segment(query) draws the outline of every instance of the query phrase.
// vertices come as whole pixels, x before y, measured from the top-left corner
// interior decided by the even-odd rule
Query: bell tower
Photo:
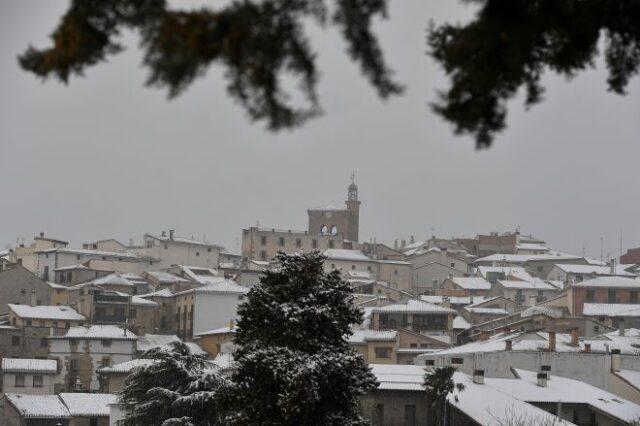
[[[360,202],[358,199],[358,188],[355,182],[355,173],[352,173],[351,178],[351,183],[348,187],[348,194],[346,204],[348,216],[348,221],[347,229],[345,233],[345,238],[354,242],[358,242],[359,234],[359,212]]]

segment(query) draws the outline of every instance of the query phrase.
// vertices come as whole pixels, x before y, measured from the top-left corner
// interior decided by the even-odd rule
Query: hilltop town
[[[640,420],[640,247],[616,259],[596,259],[555,250],[542,239],[516,231],[479,234],[472,238],[413,238],[386,243],[359,240],[360,204],[357,185],[352,179],[344,205],[308,208],[308,229],[300,230],[248,227],[241,230],[241,253],[233,253],[218,244],[181,236],[177,229],[144,234],[140,241],[99,240],[72,247],[62,236],[36,235],[32,241],[0,252],[0,342],[3,424],[10,426],[35,425],[117,425],[124,415],[116,397],[132,370],[153,362],[144,355],[152,348],[168,348],[172,342],[184,342],[188,348],[225,374],[233,371],[238,309],[266,271],[277,269],[277,254],[322,252],[325,272],[338,271],[354,292],[350,303],[362,309],[363,319],[346,338],[349,346],[363,357],[378,381],[378,388],[360,399],[363,416],[376,425],[426,425],[428,415],[423,386],[425,370],[454,366],[454,381],[465,385],[447,395],[448,419],[455,425],[486,425],[512,412],[534,420],[532,424],[627,425]]]

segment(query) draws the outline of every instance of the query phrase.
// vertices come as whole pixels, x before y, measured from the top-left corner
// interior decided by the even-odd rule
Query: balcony
[[[111,294],[94,294],[94,303],[130,303],[130,296],[123,296]]]
[[[126,319],[126,315],[110,315],[94,314],[93,317],[93,322],[95,323],[112,324],[120,324],[124,323]]]

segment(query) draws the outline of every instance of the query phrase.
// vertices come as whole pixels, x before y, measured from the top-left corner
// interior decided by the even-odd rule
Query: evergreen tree
[[[216,373],[202,356],[192,354],[189,348],[183,342],[173,342],[170,349],[155,348],[145,352],[144,357],[152,360],[149,365],[136,368],[126,380],[124,388],[119,392],[119,402],[123,403],[126,414],[123,426],[146,426],[150,425],[173,426],[211,426],[220,424],[219,419],[218,401],[219,393],[224,391],[226,384]]]
[[[445,424],[444,421],[445,409],[447,401],[447,397],[455,388],[459,391],[463,391],[465,387],[462,383],[455,384],[453,380],[453,375],[457,369],[450,366],[436,368],[431,371],[427,370],[424,379],[424,385],[426,390],[426,394],[429,412],[430,425],[435,426],[441,426]]]
[[[348,425],[366,424],[360,414],[358,398],[378,385],[361,356],[350,349],[345,339],[351,332],[350,325],[361,320],[362,312],[352,304],[352,289],[342,278],[337,270],[326,274],[323,269],[323,256],[316,252],[302,255],[278,255],[279,269],[265,273],[260,284],[251,289],[245,302],[239,308],[239,318],[235,341],[239,348],[235,355],[237,369],[232,377],[233,387],[227,402],[229,411],[228,421],[232,424],[293,425]]]

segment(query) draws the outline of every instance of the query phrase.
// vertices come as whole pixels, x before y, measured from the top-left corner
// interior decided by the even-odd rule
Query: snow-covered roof
[[[2,372],[23,373],[40,373],[45,374],[49,373],[53,374],[57,373],[57,362],[54,360],[28,359],[6,358],[2,358]]]
[[[640,371],[627,370],[623,369],[616,372],[616,374],[620,376],[637,389],[640,389]]]
[[[69,413],[74,417],[108,417],[110,414],[110,404],[116,403],[118,395],[114,394],[86,393],[61,393],[59,396],[68,409]]]
[[[626,270],[632,265],[617,264],[612,272],[610,266],[586,265],[562,264],[555,264],[554,266],[566,273],[594,275],[600,275],[607,276],[612,275],[634,277],[636,276]]]
[[[505,288],[511,289],[534,290],[544,290],[557,291],[558,288],[542,280],[535,280],[527,281],[505,280],[498,280],[498,283]]]
[[[525,268],[518,266],[478,266],[478,271],[482,277],[487,278],[487,275],[493,273],[504,274],[505,277],[509,277],[519,279],[525,281],[530,281],[534,278],[527,272]]]
[[[59,253],[101,257],[112,257],[132,259],[141,259],[144,257],[135,253],[127,252],[115,252],[95,250],[83,249],[69,248],[57,247],[38,251],[37,253],[52,253],[56,252]]]
[[[454,318],[453,325],[453,329],[459,330],[463,329],[467,329],[471,327],[469,323],[465,318],[460,315],[459,315]]]
[[[563,313],[561,308],[547,306],[541,305],[533,306],[528,308],[524,310],[520,313],[520,317],[525,318],[538,315],[545,315],[552,318],[559,318],[563,317]]]
[[[149,234],[145,234],[145,237],[149,237],[160,241],[167,242],[181,243],[182,244],[197,245],[207,247],[213,247],[222,249],[222,247],[218,245],[202,240],[196,240],[192,238],[191,239],[182,237],[161,235],[160,236],[156,235]]]
[[[170,283],[187,282],[187,280],[174,274],[168,272],[158,271],[151,271],[146,274],[151,277],[156,281],[163,283]]]
[[[583,306],[583,315],[588,316],[599,316],[622,317],[640,317],[640,304],[618,304],[596,303],[585,303]]]
[[[326,249],[323,254],[329,260],[336,260],[359,261],[363,261],[374,262],[374,260],[369,257],[359,250],[337,249]]]
[[[191,289],[176,293],[174,295],[180,295],[189,293],[193,292],[196,293],[226,293],[243,294],[247,293],[249,289],[240,285],[229,279],[217,277],[215,277],[215,280],[211,280],[205,285]]]
[[[47,280],[47,284],[53,289],[60,290],[69,290],[69,287],[67,286],[52,282],[48,282]]]
[[[516,246],[517,251],[518,250],[526,250],[543,251],[547,251],[551,250],[544,244],[540,243],[521,243]]]
[[[580,259],[583,257],[560,253],[550,253],[548,254],[493,254],[476,260],[476,263],[481,263],[494,262],[498,263],[503,262],[517,264],[523,264],[529,261],[539,261],[562,260],[567,260]]]
[[[89,327],[71,327],[64,336],[51,336],[50,339],[102,339],[125,340],[135,340],[139,338],[136,335],[130,331],[114,325],[92,325]]]
[[[135,359],[129,361],[118,363],[108,367],[102,367],[97,370],[100,373],[128,373],[132,372],[135,368],[148,366],[157,361],[149,359]]]
[[[157,306],[157,303],[150,300],[146,300],[146,299],[139,296],[133,295],[131,297],[130,303],[131,305],[142,306]]]
[[[206,284],[219,277],[220,275],[218,271],[212,268],[200,267],[181,265],[180,270],[190,279],[194,281],[198,282],[202,284]]]
[[[141,295],[139,297],[143,298],[152,297],[163,297],[168,298],[173,296],[173,293],[167,288],[161,290]]]
[[[550,424],[561,426],[572,424],[515,397],[490,384],[492,380],[485,378],[485,384],[477,384],[472,381],[471,377],[463,373],[455,372],[453,376],[454,383],[464,384],[464,390],[460,391],[456,388],[452,393],[447,396],[449,403],[483,426],[498,426],[507,424],[515,418],[523,420],[523,424]],[[507,380],[518,380],[516,379],[503,379]]]
[[[208,352],[203,349],[198,343],[194,342],[185,342],[185,344],[190,350],[192,354],[196,355],[200,355],[209,356]]]
[[[426,302],[415,300],[410,300],[405,304],[395,304],[382,307],[374,307],[371,312],[388,313],[394,312],[409,313],[423,313],[446,314],[456,314],[456,311],[452,309],[443,307]]]
[[[175,335],[146,334],[139,337],[137,344],[137,350],[143,352],[155,348],[168,347],[173,342],[179,342],[181,341],[179,337]]]
[[[58,419],[66,419],[72,417],[60,398],[56,395],[27,395],[10,393],[6,393],[5,397],[16,409],[21,416],[25,418]]]
[[[454,277],[449,279],[458,286],[464,289],[471,290],[491,290],[491,283],[483,278],[479,277]]]
[[[448,299],[448,302],[452,305],[468,305],[474,303],[479,303],[485,301],[485,296],[445,296],[425,295],[419,296],[423,301],[439,305],[446,301],[442,299]]]
[[[348,342],[354,344],[363,344],[370,341],[395,341],[397,336],[397,331],[393,330],[384,331],[380,330],[354,330],[352,335],[347,338]]]
[[[83,270],[89,269],[89,268],[82,264],[76,264],[72,265],[63,267],[56,268],[53,270],[58,271],[74,270],[79,269],[85,269]]]
[[[464,309],[474,314],[489,315],[508,315],[508,311],[502,308],[492,308],[472,307],[465,307]]]
[[[308,209],[308,211],[338,211],[347,210],[345,209],[347,208],[338,206],[331,204],[327,204],[329,205],[319,206],[313,207]]]
[[[520,379],[485,378],[485,383],[503,392],[523,401],[537,403],[588,404],[597,410],[626,423],[640,417],[640,405],[624,399],[616,395],[582,381],[552,375],[547,382],[547,387],[537,386],[537,372],[515,369]]]
[[[38,306],[21,305],[15,304],[8,304],[8,306],[19,318],[57,320],[78,321],[83,321],[87,319],[72,308],[67,306],[46,306],[42,305]]]
[[[379,384],[378,389],[383,390],[418,391],[424,391],[423,383],[425,371],[423,367],[415,365],[383,364],[369,364],[371,371],[375,376]]]
[[[134,283],[129,279],[125,277],[118,273],[113,273],[103,277],[97,278],[91,281],[92,284],[99,285],[112,285],[133,287]]]
[[[617,276],[601,276],[596,278],[588,280],[573,284],[573,287],[581,288],[586,287],[598,287],[621,288],[625,288],[636,289],[640,288],[640,279],[628,278]]]
[[[235,325],[231,328],[227,327],[223,327],[214,329],[207,331],[195,334],[195,336],[203,336],[214,335],[231,333],[235,333],[237,329]]]

